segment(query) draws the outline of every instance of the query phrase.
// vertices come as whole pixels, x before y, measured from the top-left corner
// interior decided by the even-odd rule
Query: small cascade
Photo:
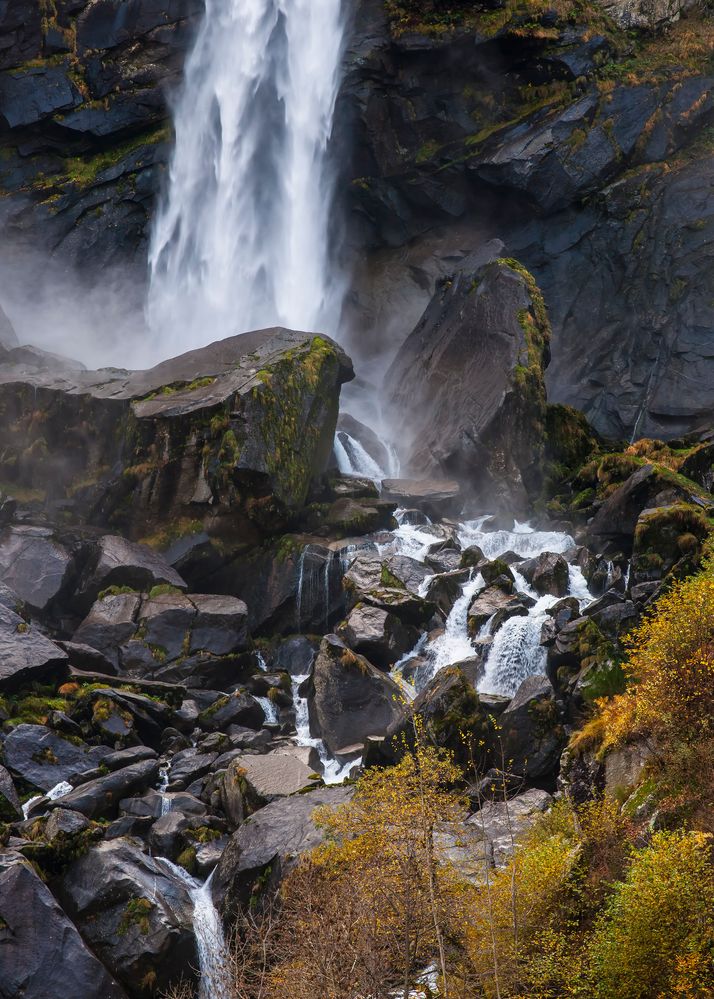
[[[342,474],[358,476],[371,479],[379,483],[388,476],[388,470],[383,469],[369,454],[360,442],[345,431],[338,431],[335,437],[334,448],[339,470]]]
[[[265,657],[261,651],[257,650],[255,653],[256,661],[258,667],[261,671],[266,672],[268,667]]]
[[[547,616],[547,610],[559,599],[548,594],[539,599],[526,617],[518,616],[508,619],[496,633],[486,661],[484,674],[478,688],[484,692],[512,696],[526,677],[544,672],[546,651],[540,644],[541,630]]]
[[[260,696],[256,696],[256,700],[260,705],[263,711],[265,718],[265,722],[268,724],[279,724],[279,711],[277,705],[268,697]]]
[[[475,647],[468,630],[468,610],[474,596],[484,585],[484,580],[480,573],[476,573],[464,584],[461,594],[454,604],[447,619],[443,633],[425,647],[428,664],[423,676],[419,675],[416,680],[417,691],[427,683],[445,666],[473,657],[476,653]]]
[[[300,688],[310,675],[292,676],[292,694],[295,714],[296,742],[298,746],[314,748],[318,753],[323,772],[323,779],[326,784],[340,784],[349,774],[353,767],[358,766],[362,761],[358,758],[342,762],[329,754],[322,740],[312,737],[310,726],[308,700],[300,695]]]
[[[156,789],[161,796],[161,816],[167,815],[171,809],[171,800],[167,794],[167,790],[169,782],[170,762],[165,762],[160,766],[159,773],[159,778]]]
[[[213,902],[211,887],[213,873],[203,884],[194,878],[180,866],[163,857],[157,859],[163,866],[183,882],[186,886],[193,905],[193,924],[199,963],[200,978],[199,999],[231,999],[228,952],[220,917]]]
[[[23,818],[27,819],[31,808],[34,803],[44,798],[51,800],[56,800],[71,792],[74,788],[68,782],[62,781],[42,795],[37,795],[31,798],[22,805]]]
[[[321,625],[328,629],[332,603],[332,593],[341,580],[342,566],[340,554],[322,548],[308,543],[301,553],[298,566],[298,577],[296,599],[296,630],[299,635],[307,622],[310,626],[309,630],[314,630]],[[335,579],[339,573],[339,580]]]

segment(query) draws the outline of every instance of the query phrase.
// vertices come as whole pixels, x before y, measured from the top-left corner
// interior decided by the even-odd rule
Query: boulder
[[[401,507],[416,508],[422,511],[430,517],[437,518],[458,514],[463,501],[462,492],[459,482],[450,478],[441,478],[435,475],[433,477],[421,479],[399,478],[387,478],[382,481],[382,498],[396,503]]]
[[[24,525],[12,525],[0,533],[0,580],[12,589],[20,600],[33,610],[40,613],[47,611],[62,589],[70,571],[71,559],[69,552],[55,540],[53,531],[47,528]]]
[[[540,596],[547,594],[561,598],[567,594],[569,587],[569,572],[568,565],[562,555],[548,552],[543,552],[542,554],[521,564],[518,569]]]
[[[159,774],[159,763],[154,760],[146,760],[89,781],[77,787],[57,801],[48,803],[47,808],[61,807],[79,812],[91,819],[115,817],[121,799],[135,793],[145,790],[157,781]]]
[[[134,543],[120,536],[108,535],[99,539],[96,544],[92,545],[77,586],[74,599],[87,610],[101,593],[113,587],[126,587],[138,591],[148,591],[157,586],[168,586],[184,591],[187,587],[183,579],[161,555],[145,545]]]
[[[529,780],[554,778],[557,771],[560,754],[565,742],[566,736],[551,683],[545,676],[535,675],[525,679],[499,719],[500,730],[493,742],[504,759],[511,761],[511,771]]]
[[[0,857],[0,913],[2,965],[0,992],[1,999],[55,999],[59,994],[85,999],[127,999],[124,990],[88,948],[77,930],[33,868],[16,855],[5,854]]]
[[[458,568],[452,571],[439,573],[430,581],[426,590],[426,598],[434,603],[445,617],[449,615],[454,604],[459,598],[464,585],[470,578],[470,570]],[[457,565],[460,558],[460,552],[455,552]]]
[[[389,412],[405,465],[430,474],[447,474],[457,479],[467,491],[517,514],[525,511],[540,482],[540,460],[544,446],[545,391],[543,377],[548,358],[549,327],[542,299],[531,276],[514,262],[496,260],[473,272],[461,271],[440,286],[420,322],[401,347],[385,379]]]
[[[384,444],[374,431],[347,412],[340,412],[337,424],[337,435],[353,465],[361,466],[359,459],[363,457],[356,452],[353,441],[358,443],[376,467],[368,470],[381,473],[374,478],[383,478],[388,472],[391,463],[389,454]],[[362,469],[361,474],[366,474],[366,469]]]
[[[405,624],[396,616],[383,609],[365,604],[358,604],[350,612],[347,618],[337,629],[338,636],[352,649],[382,669],[388,669],[415,646],[420,634],[417,628]]]
[[[42,725],[22,724],[15,727],[5,740],[3,747],[5,765],[13,774],[32,786],[42,791],[47,791],[62,782],[72,783],[81,774],[96,768],[110,752],[106,747],[93,747],[76,740],[69,741]]]
[[[602,545],[603,541],[611,541],[617,544],[631,545],[638,519],[643,510],[664,505],[675,500],[690,499],[692,494],[677,482],[667,478],[651,465],[644,465],[635,472],[605,500],[588,527],[588,536],[593,539],[593,546]]]
[[[304,792],[315,787],[315,782],[320,780],[312,769],[296,755],[286,751],[277,751],[263,755],[242,755],[231,762],[226,773],[225,780],[227,786],[243,786],[248,797],[259,806],[278,798]]]
[[[505,591],[498,585],[488,587],[477,594],[469,607],[468,614],[468,626],[471,634],[477,634],[483,625],[495,614],[511,607],[520,606],[521,602],[517,594]]]
[[[327,635],[322,641],[311,678],[308,700],[312,733],[323,740],[331,755],[338,755],[348,748],[360,744],[369,736],[383,735],[404,715],[403,696],[398,685],[364,658],[354,653],[335,635]]]
[[[230,918],[246,906],[258,890],[273,890],[292,868],[302,854],[318,846],[324,838],[324,832],[314,824],[313,815],[315,809],[328,806],[337,807],[349,801],[353,793],[353,788],[319,788],[309,793],[275,800],[245,820],[231,838],[216,869],[212,882],[212,893],[216,905],[225,918]]]
[[[139,843],[134,839],[118,838],[93,846],[66,870],[58,889],[63,906],[93,950],[134,996],[149,996],[156,990],[165,989],[183,976],[189,980],[194,978],[197,959],[193,925],[193,907],[185,880],[171,869],[141,851]]]
[[[22,818],[22,810],[20,800],[11,775],[4,766],[0,765],[0,822],[4,823],[15,821]]]
[[[6,462],[14,462],[17,486],[39,489],[52,501],[72,497],[74,517],[92,517],[93,523],[116,523],[129,538],[150,540],[155,547],[167,548],[182,537],[221,531],[235,548],[257,539],[305,503],[311,483],[325,471],[332,449],[341,384],[352,377],[351,362],[335,343],[322,337],[275,328],[234,336],[187,353],[145,371],[51,371],[7,361],[0,367],[0,402],[10,431],[4,442]],[[23,465],[22,457],[41,442],[50,459]],[[36,420],[26,419],[36,393],[43,401]]]
[[[10,691],[34,681],[43,682],[62,678],[67,674],[69,663],[68,654],[38,631],[35,625],[30,624],[12,610],[0,604],[0,691]]]
[[[221,698],[200,714],[198,721],[200,726],[209,731],[225,731],[231,725],[237,725],[257,730],[261,728],[265,719],[263,710],[255,698],[244,691],[238,690],[232,694]]]

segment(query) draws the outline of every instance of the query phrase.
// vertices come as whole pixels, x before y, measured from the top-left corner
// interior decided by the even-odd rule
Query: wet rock
[[[102,673],[109,676],[114,675],[116,667],[112,660],[96,649],[88,645],[66,641],[61,641],[57,643],[67,654],[72,666],[80,670]]]
[[[68,670],[68,656],[64,651],[40,633],[35,625],[30,624],[13,611],[0,604],[0,690],[11,691],[34,681],[41,682],[60,679],[66,675]]]
[[[225,526],[235,550],[256,542],[304,505],[313,480],[325,471],[331,453],[341,384],[352,377],[351,362],[336,344],[324,338],[277,328],[233,336],[139,372],[29,372],[6,362],[0,368],[0,400],[12,431],[6,443],[6,461],[21,455],[41,438],[55,461],[32,466],[33,483],[23,482],[20,468],[18,484],[45,490],[50,500],[62,500],[72,491],[74,516],[91,515],[94,523],[119,523],[127,536],[153,537],[171,523],[177,536],[200,534],[208,524],[215,533]],[[42,420],[26,421],[27,399],[36,389],[43,392]],[[81,424],[85,431],[79,443],[70,431]],[[225,548],[219,544],[218,559],[226,562]],[[84,491],[73,488],[88,481],[93,484]],[[258,372],[269,372],[269,378],[258,377]]]
[[[126,816],[155,819],[160,817],[166,808],[170,812],[177,812],[191,816],[203,816],[206,812],[206,805],[196,797],[186,792],[168,792],[163,794],[151,789],[145,796],[124,799],[119,802],[119,808],[122,814]]]
[[[472,545],[463,550],[461,557],[460,566],[462,568],[474,568],[480,565],[485,559],[484,553],[480,547],[476,545]]]
[[[323,739],[329,752],[336,756],[346,749],[362,743],[367,736],[382,735],[403,715],[402,694],[396,683],[361,656],[355,655],[336,635],[328,635],[322,641],[310,683],[308,698],[312,732]]]
[[[47,808],[61,807],[77,811],[92,819],[115,817],[121,798],[146,789],[157,780],[159,773],[158,761],[146,760],[81,785],[60,799],[58,806],[52,801]]]
[[[517,514],[525,509],[540,477],[539,458],[544,446],[542,426],[545,402],[543,374],[546,365],[549,330],[542,301],[533,280],[505,261],[495,261],[476,271],[458,273],[438,290],[422,319],[401,348],[386,377],[386,392],[406,463],[427,472],[447,472],[469,490]],[[517,375],[522,368],[528,369],[528,391]]]
[[[470,573],[468,569],[455,569],[454,571],[437,574],[428,585],[426,592],[426,598],[434,603],[445,617],[449,615],[454,604],[459,599],[464,584],[468,581]],[[461,557],[459,552],[454,552],[457,560]]]
[[[4,766],[0,765],[0,822],[11,822],[22,818],[22,811],[19,797],[11,776]]]
[[[60,981],[62,994],[91,999],[126,999],[126,993],[85,944],[74,925],[60,907],[49,890],[29,864],[5,853],[0,859],[0,918],[2,922],[2,995],[9,997],[22,996],[26,999],[55,999]]]
[[[138,591],[148,591],[157,586],[170,586],[183,591],[188,587],[181,577],[162,556],[147,546],[134,543],[121,536],[108,535],[99,539],[89,555],[77,588],[75,599],[88,609],[101,592],[112,587],[126,587]]]
[[[565,733],[551,683],[545,676],[535,675],[524,680],[512,700],[500,717],[501,730],[496,741],[505,759],[512,760],[512,771],[530,780],[554,777],[565,738]]]
[[[567,594],[569,586],[569,572],[568,565],[562,555],[548,552],[543,552],[542,554],[521,564],[519,570],[540,596],[547,594],[562,598]]]
[[[470,634],[477,634],[483,625],[497,612],[507,610],[520,604],[518,595],[503,590],[500,586],[490,586],[480,592],[471,603],[468,612],[468,625]]]
[[[172,757],[169,775],[169,787],[171,791],[183,790],[191,783],[209,772],[217,759],[217,753],[205,753],[195,748],[191,747],[176,754]]]
[[[60,592],[69,574],[71,563],[71,557],[67,550],[55,540],[53,531],[47,528],[22,525],[15,525],[5,529],[0,535],[0,579],[16,593],[19,599],[36,612],[46,612]]]
[[[277,647],[274,658],[274,667],[293,676],[305,676],[310,673],[317,653],[317,648],[315,642],[303,636],[297,636],[285,640]]]
[[[382,496],[404,507],[416,507],[432,518],[437,519],[459,512],[462,501],[462,491],[458,482],[453,479],[435,477],[420,479],[384,479],[382,483]]]
[[[52,812],[46,822],[43,834],[43,838],[50,843],[57,839],[61,840],[75,835],[82,832],[90,827],[90,821],[81,813],[59,807]]]
[[[349,414],[341,411],[338,419],[337,432],[338,438],[346,449],[349,457],[357,457],[350,453],[350,438],[358,443],[381,471],[385,473],[390,469],[390,456],[385,446],[379,437],[367,426]]]
[[[224,918],[236,913],[249,903],[259,880],[265,892],[274,889],[294,865],[302,854],[318,846],[323,839],[325,833],[313,823],[313,810],[326,806],[338,806],[350,800],[353,792],[352,788],[322,788],[310,793],[276,800],[249,817],[232,836],[216,869],[212,884],[213,898]],[[265,884],[264,875],[269,869],[269,876]]]
[[[34,787],[46,791],[63,782],[73,783],[74,779],[84,772],[92,769],[99,765],[109,752],[105,747],[93,747],[65,739],[41,725],[22,724],[15,727],[5,740],[3,748],[5,764],[10,771]]]
[[[8,71],[0,76],[0,104],[5,125],[10,128],[35,124],[54,113],[71,109],[82,103],[82,95],[69,77],[67,66],[54,66],[46,65]]]
[[[207,731],[225,731],[232,725],[238,725],[256,730],[260,729],[265,719],[263,711],[259,703],[251,695],[239,690],[232,694],[215,701],[210,707],[199,715],[199,725]]]
[[[152,987],[164,989],[183,976],[192,981],[197,963],[192,922],[192,906],[185,882],[177,875],[141,851],[136,841],[127,839],[115,839],[96,845],[69,867],[62,880],[60,894],[64,907],[92,949],[135,996],[150,994]]]
[[[417,628],[402,623],[399,618],[383,609],[365,604],[359,604],[352,609],[347,618],[337,629],[338,636],[353,650],[366,658],[381,669],[388,669],[416,644],[420,634]]]
[[[596,545],[608,540],[629,545],[634,534],[638,519],[644,509],[663,505],[674,500],[691,499],[692,494],[672,480],[666,478],[651,465],[646,465],[636,471],[616,490],[605,500],[588,527],[588,535],[593,538]]]

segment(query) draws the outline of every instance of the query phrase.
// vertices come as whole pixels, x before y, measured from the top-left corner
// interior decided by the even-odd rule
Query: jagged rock
[[[437,518],[457,513],[462,503],[462,491],[459,483],[453,479],[441,478],[435,476],[425,479],[389,478],[382,481],[382,496],[404,507],[416,507],[431,517]]]
[[[71,666],[81,670],[104,674],[110,676],[115,674],[116,666],[112,661],[100,651],[88,645],[66,641],[60,641],[56,643],[66,652],[70,660]]]
[[[458,871],[468,879],[480,884],[486,882],[488,867],[501,868],[509,862],[518,846],[519,841],[541,815],[552,805],[553,799],[549,793],[538,789],[529,789],[507,801],[486,801],[480,809],[460,824],[446,824],[439,828],[435,837],[436,848],[442,858],[454,864]]]
[[[191,816],[204,816],[206,812],[206,804],[187,792],[167,792],[163,795],[152,789],[145,795],[141,797],[122,799],[119,803],[119,808],[122,815],[134,817],[156,819],[162,815],[164,807],[167,806],[170,812],[177,812]]]
[[[610,540],[616,543],[631,544],[639,516],[647,508],[662,506],[674,501],[691,499],[693,494],[671,479],[666,478],[651,465],[646,465],[636,471],[605,500],[588,527],[588,535],[593,538],[596,545],[604,540]]]
[[[256,885],[260,880],[263,890],[269,891],[275,888],[294,865],[302,854],[318,846],[323,839],[325,833],[315,825],[312,818],[314,810],[326,806],[338,806],[350,800],[353,792],[352,788],[322,788],[306,794],[275,800],[245,820],[231,838],[221,858],[212,881],[213,898],[220,912],[226,917],[235,914],[248,904]],[[269,869],[269,876],[266,884],[264,876]]]
[[[221,685],[234,681],[241,667],[237,654],[248,648],[247,618],[248,611],[244,603],[234,597],[210,595],[186,595],[174,590],[167,592],[160,589],[146,594],[110,593],[97,600],[75,633],[75,641],[97,647],[121,675],[136,678],[153,677],[175,683],[189,679],[195,687]]]
[[[519,609],[522,605],[518,595],[510,592],[505,592],[499,585],[487,587],[478,594],[472,602],[468,611],[468,626],[471,634],[477,634],[481,627],[497,612],[506,611],[510,608]]]
[[[327,635],[322,641],[311,678],[308,698],[312,732],[323,739],[329,752],[336,756],[348,748],[362,743],[366,737],[383,735],[403,716],[402,695],[398,685],[364,658],[355,654],[335,635]]]
[[[48,803],[47,808],[60,807],[80,812],[89,818],[95,819],[115,816],[121,799],[132,794],[146,789],[155,782],[159,774],[158,761],[146,760],[93,780],[79,786],[55,802]]]
[[[22,818],[22,811],[19,797],[13,782],[11,774],[6,770],[4,766],[0,765],[0,822],[8,822],[17,820]]]
[[[21,996],[25,999],[54,999],[59,993],[84,999],[126,999],[126,993],[88,948],[72,922],[62,910],[47,887],[29,864],[10,854],[3,854],[0,858],[0,919],[2,926],[2,980],[0,984],[0,995],[5,999]]]
[[[237,786],[245,786],[245,791],[252,801],[260,806],[280,797],[285,797],[310,790],[319,779],[313,769],[289,751],[277,751],[263,755],[242,755],[231,762],[225,776],[226,787]]]
[[[7,737],[3,746],[4,762],[11,772],[39,790],[47,791],[62,782],[72,783],[75,777],[98,766],[109,753],[107,747],[96,747],[63,738],[42,725],[22,724],[15,727]]]
[[[192,921],[193,908],[185,882],[161,863],[144,854],[135,840],[119,838],[97,844],[69,867],[61,881],[60,896],[65,909],[88,943],[111,971],[135,996],[150,994],[151,986],[163,990],[183,976],[192,981],[197,964]]]
[[[519,568],[521,573],[533,587],[540,596],[548,594],[562,598],[567,594],[569,586],[569,572],[568,565],[562,555],[548,552],[543,552],[542,554],[521,564]]]
[[[530,780],[547,778],[555,775],[561,750],[565,740],[565,733],[551,683],[545,676],[535,675],[525,679],[499,719],[500,731],[496,740],[504,758],[513,761],[511,767],[514,772]]]
[[[36,626],[30,624],[13,611],[0,604],[0,690],[10,691],[30,682],[43,682],[64,677],[68,670],[69,661],[66,653],[37,630]]]
[[[714,443],[708,441],[687,456],[679,467],[679,474],[697,483],[710,492],[714,489]]]
[[[456,476],[465,487],[517,514],[527,508],[528,498],[539,482],[545,407],[543,374],[547,361],[548,325],[542,300],[532,279],[507,262],[496,260],[475,272],[458,274],[438,291],[418,325],[405,342],[386,376],[386,390],[397,439],[408,464],[428,472],[446,472]]]
[[[68,551],[55,540],[51,529],[24,525],[15,525],[5,529],[0,536],[0,579],[16,593],[19,599],[38,612],[46,611],[62,589],[71,566],[71,559]]]
[[[337,629],[338,636],[352,649],[382,669],[388,669],[416,644],[420,634],[417,628],[402,623],[399,618],[383,609],[365,604],[357,604],[350,612],[347,618]]]
[[[43,833],[43,837],[49,844],[55,840],[73,836],[89,828],[91,823],[85,816],[78,812],[65,809],[60,807],[54,810],[47,820]]]
[[[426,591],[426,598],[434,603],[445,617],[448,616],[454,604],[459,597],[464,584],[469,578],[469,569],[455,569],[455,571],[438,573],[430,583]],[[460,557],[460,552],[454,552],[457,563]]]
[[[218,532],[228,516],[231,539],[255,541],[268,525],[272,529],[305,502],[312,481],[326,469],[332,447],[340,385],[353,376],[350,360],[333,342],[318,337],[277,328],[231,337],[140,372],[46,372],[6,362],[0,366],[0,399],[10,431],[5,444],[5,461],[17,460],[17,484],[25,484],[21,457],[40,439],[54,460],[31,465],[32,487],[44,490],[50,499],[64,499],[72,491],[75,516],[91,514],[94,523],[116,521],[132,537],[173,529],[165,547],[176,537],[198,533],[205,524]],[[35,390],[43,394],[42,420],[25,421],[27,399]],[[85,429],[80,441],[71,432],[80,425]]]
[[[626,29],[641,28],[653,31],[679,20],[680,15],[693,7],[691,0],[654,0],[654,2],[643,2],[643,0],[597,0],[605,11],[617,24]]]
[[[199,725],[209,731],[224,731],[231,725],[238,725],[256,730],[260,729],[265,719],[261,706],[252,696],[242,691],[238,691],[216,701],[206,710],[199,715]]]
[[[120,536],[108,535],[99,539],[87,558],[74,597],[78,604],[88,609],[97,598],[100,592],[113,587],[126,587],[138,591],[148,591],[157,586],[170,586],[183,591],[188,587],[181,577],[162,556],[145,545],[136,544]]]

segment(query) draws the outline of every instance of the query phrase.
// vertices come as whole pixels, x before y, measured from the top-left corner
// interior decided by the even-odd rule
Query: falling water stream
[[[183,86],[173,115],[176,137],[168,190],[153,227],[149,257],[151,280],[147,310],[150,325],[161,342],[170,341],[172,355],[242,331],[281,325],[300,330],[336,333],[343,289],[334,264],[332,213],[334,174],[329,147],[340,77],[345,32],[342,0],[207,0],[203,20],[185,68]]]

